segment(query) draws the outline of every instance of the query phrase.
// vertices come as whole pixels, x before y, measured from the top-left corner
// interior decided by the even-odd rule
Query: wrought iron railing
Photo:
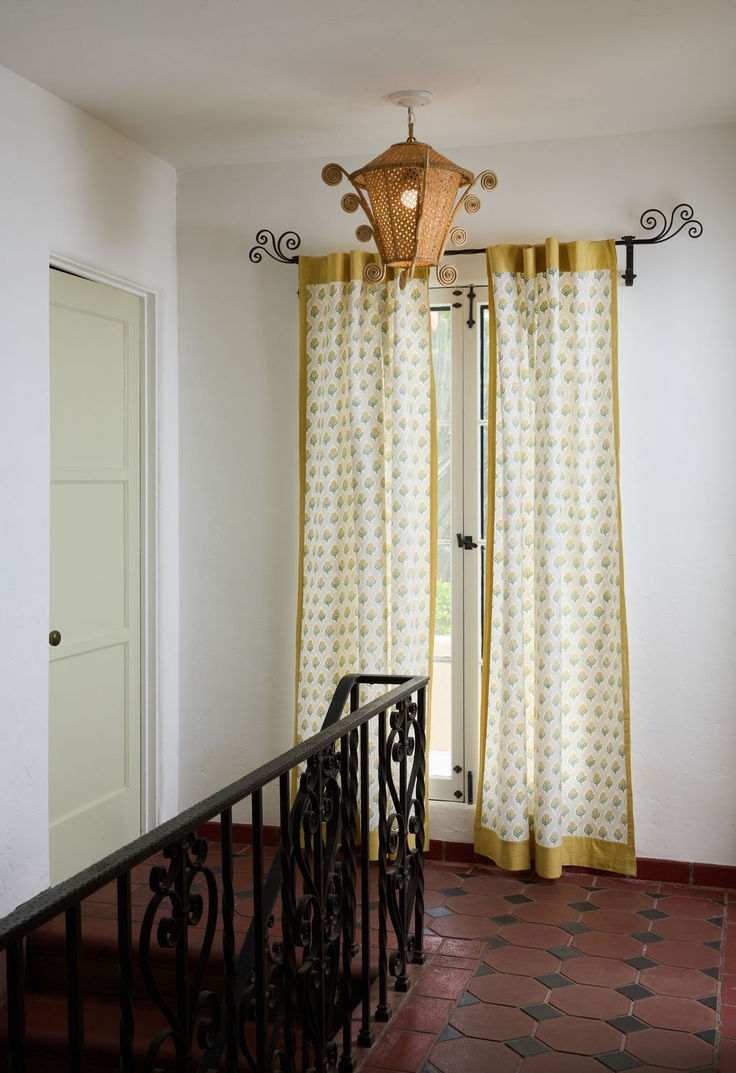
[[[408,964],[422,962],[427,677],[353,675],[340,681],[321,732],[72,878],[27,901],[0,922],[0,948],[7,960],[7,1052],[13,1073],[26,1073],[27,1061],[25,965],[25,940],[49,920],[64,913],[69,1070],[85,1068],[82,918],[83,901],[112,882],[117,886],[117,957],[119,969],[119,1067],[121,1071],[170,1069],[178,1073],[213,1070],[346,1071],[354,1069],[352,1026],[354,961],[359,967],[360,1016],[356,1043],[371,1045],[371,942],[370,813],[377,806],[378,945],[376,1021],[389,1020],[389,976],[399,992],[409,988]],[[236,948],[233,835],[233,807],[249,799],[252,817],[253,919],[240,949]],[[278,782],[281,834],[268,875],[264,870],[263,790]],[[148,878],[151,892],[137,938],[135,960],[130,871],[157,854]],[[134,969],[161,1018],[161,1028],[142,1046],[134,1015]],[[217,815],[220,819],[219,868],[207,865],[208,843],[196,830]],[[163,958],[170,957],[173,980],[168,989],[156,974]],[[382,696],[360,706],[361,686],[386,687]],[[281,936],[275,935],[273,910],[280,900]],[[214,984],[207,971],[211,959],[222,967]],[[292,804],[291,779],[299,771],[297,792]],[[378,781],[374,801],[370,777]],[[376,754],[370,753],[375,729]]]

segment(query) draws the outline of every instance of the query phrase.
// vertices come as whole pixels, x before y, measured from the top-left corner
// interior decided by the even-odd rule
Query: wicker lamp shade
[[[459,188],[472,184],[474,177],[472,173],[456,165],[426,144],[418,142],[406,142],[393,145],[377,158],[350,175],[351,182],[365,192],[370,205],[375,226],[374,236],[382,262],[387,266],[402,268],[436,266],[442,258],[449,224]]]
[[[413,111],[409,108],[409,137],[406,142],[396,143],[367,164],[349,174],[340,164],[327,164],[321,174],[327,185],[338,185],[345,176],[355,190],[344,195],[341,203],[344,210],[350,213],[362,208],[369,222],[356,228],[356,237],[361,241],[375,240],[382,265],[371,263],[365,269],[365,279],[376,282],[384,278],[387,266],[400,270],[399,280],[402,288],[417,268],[437,267],[439,281],[451,285],[457,278],[457,271],[449,265],[440,266],[448,238],[456,245],[462,245],[468,240],[465,228],[451,227],[461,207],[470,213],[479,211],[481,201],[469,192],[476,181],[486,190],[494,189],[497,181],[494,172],[486,171],[477,176],[441,155],[426,143],[418,142],[413,135]]]

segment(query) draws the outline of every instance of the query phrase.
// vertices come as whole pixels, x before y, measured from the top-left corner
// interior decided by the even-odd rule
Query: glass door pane
[[[462,407],[462,379],[458,380],[458,361],[452,355],[458,351],[456,312],[449,303],[433,306],[431,314],[437,436],[437,574],[429,759],[430,798],[452,800],[462,784],[462,776],[455,769],[462,766],[462,724],[457,725],[458,701],[462,688],[462,576],[455,535],[459,501],[462,496],[462,436],[457,434],[458,403]]]

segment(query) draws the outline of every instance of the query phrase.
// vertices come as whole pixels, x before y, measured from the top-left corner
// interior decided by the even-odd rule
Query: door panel
[[[141,300],[125,292],[52,269],[50,284],[51,442],[51,629],[61,632],[61,644],[50,649],[50,861],[52,882],[57,883],[140,834],[140,406]]]
[[[438,490],[437,577],[429,762],[429,788],[431,799],[470,802],[469,789],[478,770],[478,751],[482,586],[485,561],[485,506],[488,360],[487,341],[487,288],[480,286],[473,293],[480,302],[470,324],[469,307],[462,288],[432,289],[432,345],[437,421]]]

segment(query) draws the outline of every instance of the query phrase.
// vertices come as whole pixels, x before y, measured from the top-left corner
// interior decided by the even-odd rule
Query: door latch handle
[[[464,535],[457,532],[456,536],[458,547],[463,550],[471,550],[477,548],[478,544],[473,541],[473,537],[470,535]]]

